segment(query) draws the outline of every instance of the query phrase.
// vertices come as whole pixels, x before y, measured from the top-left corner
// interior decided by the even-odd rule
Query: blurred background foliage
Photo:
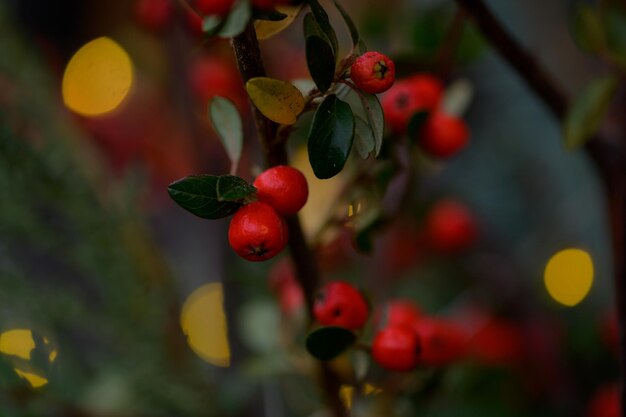
[[[227,40],[204,40],[191,30],[183,8],[176,7],[176,19],[162,31],[150,31],[137,22],[132,2],[2,0],[0,8],[0,344],[0,416],[324,416],[309,357],[301,347],[305,326],[296,308],[273,293],[267,277],[282,259],[252,265],[235,257],[226,246],[226,222],[205,222],[175,207],[166,194],[166,184],[187,174],[228,172],[227,158],[206,117],[206,103],[214,94],[232,98],[248,122],[241,176],[251,180],[261,163],[249,112]],[[437,371],[419,370],[413,383],[398,377],[403,394],[394,398],[392,390],[360,392],[345,385],[344,397],[356,415],[491,416],[609,416],[590,412],[598,389],[616,382],[615,331],[612,316],[611,252],[603,193],[595,170],[583,152],[565,152],[560,126],[507,64],[502,61],[451,1],[433,0],[345,1],[370,48],[383,51],[396,59],[400,76],[431,70],[449,83],[461,79],[470,84],[474,95],[465,117],[471,129],[471,146],[448,163],[420,160],[420,174],[394,222],[374,235],[373,255],[362,254],[352,245],[349,222],[318,247],[325,279],[352,280],[368,292],[374,307],[396,296],[415,300],[427,312],[455,318],[475,330],[489,328],[481,343],[497,352]],[[571,96],[608,69],[591,51],[611,49],[612,61],[624,60],[624,13],[617,9],[604,13],[609,35],[594,36],[585,23],[597,19],[592,4],[567,1],[506,1],[488,2],[507,27],[549,70]],[[81,46],[100,36],[109,36],[125,48],[133,64],[133,82],[128,96],[116,111],[96,118],[74,115],[62,104],[61,81],[66,63]],[[455,255],[437,254],[424,247],[423,223],[430,206],[446,196],[462,201],[476,217],[480,238],[471,250]],[[556,303],[545,290],[543,276],[546,263],[556,252],[569,247],[581,248],[592,256],[595,276],[589,296],[572,309]],[[308,77],[299,22],[261,45],[270,76],[290,81]],[[311,208],[303,213],[305,225],[323,222],[319,217],[342,186],[340,181],[311,181]],[[357,354],[337,361],[337,369],[367,367],[367,360]],[[307,167],[299,146],[306,129],[297,130],[292,142],[296,166]],[[342,213],[368,202],[356,191],[337,210]],[[386,384],[383,371],[370,369],[370,383],[375,387]],[[190,305],[192,292],[202,305]]]

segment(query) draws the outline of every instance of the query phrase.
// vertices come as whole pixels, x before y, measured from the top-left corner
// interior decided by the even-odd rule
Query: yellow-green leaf
[[[261,20],[256,20],[254,24],[258,40],[263,40],[268,39],[279,33],[288,27],[295,19],[298,15],[303,6],[302,4],[297,6],[285,5],[278,5],[275,7],[277,11],[286,15],[287,17],[279,21]]]
[[[280,80],[264,77],[257,77],[249,80],[246,84],[247,91],[251,100],[260,112],[269,119],[277,123],[290,125],[295,123],[299,114],[301,113],[304,107],[304,98],[302,94],[296,87],[289,83]]]

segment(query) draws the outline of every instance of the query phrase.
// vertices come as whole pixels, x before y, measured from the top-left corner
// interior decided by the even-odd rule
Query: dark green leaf
[[[336,55],[339,49],[337,37],[335,32],[329,20],[327,13],[317,0],[307,0],[310,7],[314,17],[322,32],[330,42],[332,47],[333,53]]]
[[[375,148],[375,142],[372,129],[370,127],[364,120],[357,116],[355,116],[355,131],[354,146],[357,152],[361,158],[366,159]]]
[[[241,178],[229,175],[227,176],[219,176],[216,187],[217,200],[221,202],[229,201],[230,202],[237,202],[256,192],[256,188]]]
[[[336,357],[345,351],[345,350],[355,343],[356,337],[354,333],[342,327],[329,326],[327,327],[321,327],[308,334],[305,342],[308,352],[317,359],[324,361],[330,360]]]
[[[353,21],[347,12],[340,4],[337,0],[334,0],[334,3],[337,8],[342,16],[350,32],[354,48],[358,46],[360,41],[360,36],[357,28]]]
[[[275,21],[279,21],[283,20],[288,17],[287,14],[282,13],[277,10],[274,9],[270,10],[254,10],[253,15],[253,19],[260,20]]]
[[[355,126],[354,117],[350,106],[333,95],[329,95],[319,106],[314,116],[308,138],[308,148],[309,160],[315,175],[321,179],[331,178],[342,170],[348,157],[353,142]]]
[[[616,90],[618,83],[616,78],[610,76],[596,79],[581,92],[569,110],[564,123],[565,144],[568,149],[576,149],[583,145],[597,130],[608,108]]]
[[[244,180],[238,177],[229,175],[221,176],[203,175],[186,177],[171,184],[168,188],[169,195],[175,202],[188,211],[197,216],[209,219],[217,219],[225,217],[235,213],[242,204],[237,201],[247,196],[255,191],[254,187],[249,186]]]
[[[428,119],[430,113],[427,111],[418,111],[411,116],[408,123],[407,132],[409,136],[412,140],[416,140],[418,137],[422,128]]]
[[[574,39],[576,40],[580,47],[588,51],[597,52],[605,49],[606,41],[606,35],[601,17],[599,12],[596,8],[586,5],[581,5],[579,8],[575,17],[573,31]]]
[[[218,36],[223,37],[235,37],[243,32],[251,17],[251,9],[248,1],[240,0],[233,8],[228,15],[222,26],[218,32]]]
[[[321,30],[311,13],[308,13],[304,19],[304,31],[306,42],[306,58],[309,71],[316,85],[321,92],[326,92],[330,87],[334,78],[335,72],[335,55],[331,43]]]
[[[241,155],[243,143],[243,127],[241,119],[236,106],[229,100],[223,97],[215,96],[211,101],[209,108],[209,117],[228,155],[233,167],[237,166]]]
[[[384,128],[384,116],[382,107],[376,95],[363,93],[359,95],[365,111],[369,124],[374,136],[375,144],[375,156],[378,156],[382,147]]]

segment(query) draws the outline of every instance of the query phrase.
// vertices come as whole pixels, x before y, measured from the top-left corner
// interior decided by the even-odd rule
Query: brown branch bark
[[[286,219],[289,232],[289,247],[294,263],[297,277],[304,293],[309,317],[312,317],[315,290],[320,282],[318,269],[314,254],[307,243],[299,220],[297,216],[291,216]],[[232,44],[244,83],[255,77],[261,77],[266,75],[257,38],[251,21],[243,33],[233,38]],[[288,158],[285,140],[277,140],[278,125],[265,117],[253,106],[258,135],[264,154],[265,162],[268,167],[284,164],[288,164]],[[335,417],[343,417],[347,416],[346,410],[339,396],[340,381],[336,373],[326,364],[321,362],[319,370],[319,377],[330,408]]]
[[[625,265],[626,249],[626,225],[624,221],[626,206],[626,152],[623,147],[626,140],[626,124],[622,123],[621,130],[617,137],[608,137],[598,134],[587,143],[585,149],[594,162],[603,181],[607,198],[613,248],[613,257],[615,300],[619,323],[620,345],[620,370],[622,417],[626,417],[626,269]],[[521,46],[504,28],[482,0],[456,0],[458,4],[471,16],[483,34],[500,55],[506,60],[550,110],[560,122],[566,118],[569,103],[568,99],[554,80],[526,49]]]

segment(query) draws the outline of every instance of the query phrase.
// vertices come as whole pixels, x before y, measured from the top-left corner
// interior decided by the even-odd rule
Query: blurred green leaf
[[[231,10],[217,34],[221,37],[233,37],[242,33],[246,27],[251,17],[251,10],[249,1],[239,0]]]
[[[270,10],[254,10],[253,19],[258,20],[275,21],[273,22],[281,21],[288,17],[288,15],[279,11],[275,9]]]
[[[596,79],[583,90],[578,96],[569,110],[564,123],[565,144],[567,148],[572,150],[583,146],[586,142],[597,130],[608,108],[616,90],[619,81],[614,77],[609,76]]]
[[[217,96],[211,100],[209,107],[209,117],[228,155],[233,167],[237,166],[241,156],[243,143],[243,127],[241,119],[236,107],[229,99]]]
[[[311,13],[308,13],[304,19],[304,32],[306,44],[306,56],[308,69],[316,85],[321,92],[326,92],[332,83],[335,74],[336,56],[331,42],[322,30]]]
[[[594,7],[587,5],[581,5],[578,9],[575,16],[573,24],[573,32],[574,38],[581,48],[591,52],[598,52],[605,49],[606,43],[606,36],[603,23],[598,10]]]
[[[321,327],[308,334],[305,342],[308,352],[317,359],[324,361],[330,360],[336,357],[342,353],[356,341],[356,337],[354,333],[342,327],[329,326],[327,327]]]
[[[354,117],[350,106],[333,95],[329,95],[320,105],[315,114],[308,137],[308,148],[309,160],[315,175],[321,179],[327,179],[336,175],[342,170],[349,155],[354,136],[355,126]]]
[[[373,132],[368,123],[358,116],[355,116],[355,129],[354,146],[357,152],[361,158],[366,159],[375,148],[375,141],[374,137]]]
[[[335,5],[339,11],[350,32],[351,37],[353,45],[353,47],[358,47],[360,40],[360,35],[356,26],[350,16],[337,0],[333,0]]]
[[[212,36],[216,34],[224,21],[223,21],[222,17],[214,15],[209,15],[211,16],[207,16],[203,19],[202,28],[203,31],[206,36]]]
[[[186,177],[169,185],[168,191],[172,199],[183,208],[197,216],[208,219],[219,219],[235,213],[242,204],[238,201],[253,193],[256,189],[239,177],[228,175],[222,176],[200,175]]]
[[[372,130],[375,143],[375,156],[378,156],[382,147],[384,128],[384,115],[382,107],[376,95],[363,93],[359,95],[367,117],[369,125]]]

